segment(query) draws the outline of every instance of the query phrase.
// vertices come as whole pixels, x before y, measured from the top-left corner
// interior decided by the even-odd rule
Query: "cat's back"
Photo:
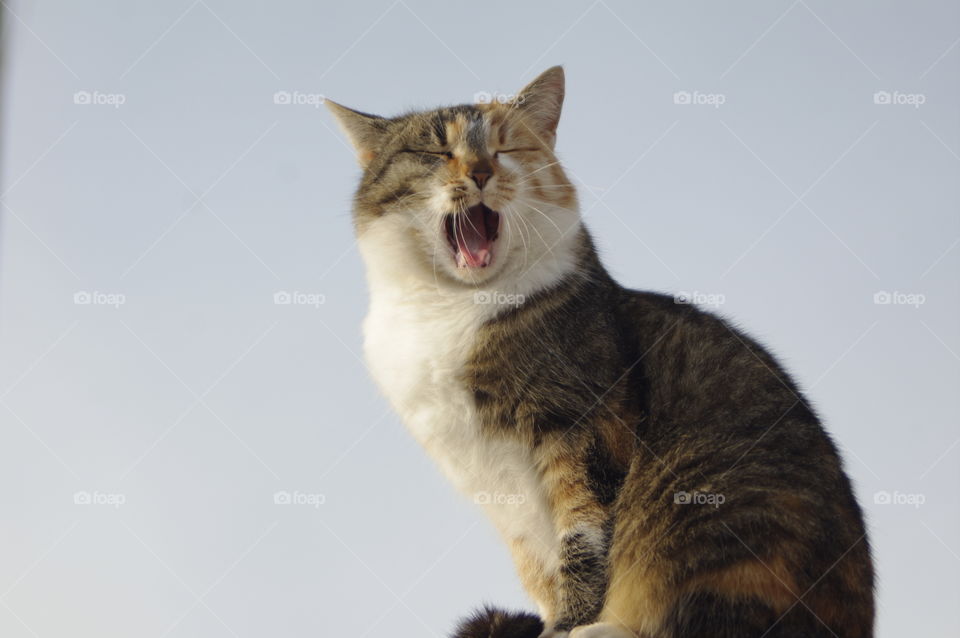
[[[792,417],[789,421],[819,429],[818,420],[804,395],[784,366],[762,344],[724,317],[664,294],[623,289],[618,308],[618,322],[633,350],[631,356],[647,386],[648,408],[665,420],[697,420],[729,424],[725,427],[742,427],[769,422],[782,415]]]

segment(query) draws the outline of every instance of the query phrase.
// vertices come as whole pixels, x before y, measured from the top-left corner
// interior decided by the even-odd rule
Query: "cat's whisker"
[[[523,175],[520,181],[518,181],[518,185],[522,184],[527,182],[531,176],[541,171],[551,167],[559,164],[561,162],[558,160],[553,162],[546,164],[538,168]]]
[[[530,228],[538,237],[546,250],[550,255],[554,254],[553,245],[549,242],[546,239],[537,227],[537,225],[531,220],[527,220]]]
[[[549,243],[547,241],[536,227],[537,226],[531,223],[530,227],[538,236],[546,249],[548,253],[553,254],[553,246]]]
[[[536,197],[528,193],[522,199],[523,202],[532,201],[555,210],[573,213],[579,215],[581,210],[577,207],[567,207],[561,206],[553,202]]]
[[[518,228],[520,237],[523,242],[524,248],[524,259],[525,257],[524,265],[526,265],[526,260],[529,255],[529,247],[528,242],[524,235],[524,231],[525,223],[521,214],[514,215],[518,222]]]
[[[504,225],[507,232],[508,242],[506,250],[504,251],[505,255],[510,256],[510,249],[513,245],[513,237],[514,233],[513,228],[510,223],[510,219],[511,215],[505,210],[502,218],[504,221]]]
[[[524,241],[524,238],[522,226],[518,223],[516,225],[518,235],[523,245],[523,267],[526,268],[529,260],[529,252],[526,241]],[[515,218],[518,219],[521,217],[515,212]]]
[[[458,220],[464,219],[473,226],[472,222],[469,218],[466,207],[462,199],[458,201],[459,211],[453,216],[454,238],[459,231],[459,236],[462,241],[463,245],[467,244],[464,232],[462,220],[458,225]],[[466,269],[472,284],[477,285],[476,275],[471,267]],[[473,228],[476,233],[478,229]]]
[[[551,219],[548,215],[532,204],[526,202],[527,206],[528,206],[533,210],[538,213],[554,226],[558,233],[562,233],[560,228],[553,219]]]
[[[464,206],[462,213],[466,220],[470,225],[474,232],[479,233],[480,231],[475,226],[472,220],[469,215],[469,210]]]
[[[545,239],[539,231],[534,224],[520,216],[519,218],[523,224],[528,230],[528,237],[529,235],[529,231],[532,230],[537,234],[546,248],[548,253],[553,254],[552,247]],[[531,242],[532,244],[532,237]]]
[[[516,211],[508,209],[504,212],[509,214],[504,214],[505,224],[510,231],[511,239],[515,231],[519,235],[522,243],[523,243],[523,237],[519,230],[514,230],[514,226],[510,224],[512,218],[516,216]],[[524,243],[523,258],[523,267],[526,268],[528,257],[528,252],[526,249]]]
[[[432,262],[434,285],[439,295],[444,297],[444,293],[437,272],[437,253],[442,244],[442,233],[435,233],[432,242],[433,247]],[[443,223],[443,219],[441,217],[441,223]],[[445,234],[445,229],[442,230]]]

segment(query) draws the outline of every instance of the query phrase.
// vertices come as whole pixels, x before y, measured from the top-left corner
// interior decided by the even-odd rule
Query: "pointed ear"
[[[382,139],[387,129],[388,119],[364,113],[347,108],[330,100],[324,100],[326,105],[336,118],[340,127],[345,133],[357,152],[358,163],[365,168],[376,155],[379,150]]]
[[[518,95],[515,101],[515,106],[522,115],[527,123],[538,136],[543,136],[545,141],[552,147],[554,143],[565,93],[565,76],[562,66],[554,66],[545,71],[526,86]]]

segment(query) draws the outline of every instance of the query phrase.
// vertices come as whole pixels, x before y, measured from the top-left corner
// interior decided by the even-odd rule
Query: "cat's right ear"
[[[364,113],[347,108],[330,100],[324,100],[327,107],[333,113],[342,129],[356,150],[358,162],[364,168],[375,158],[387,128],[388,119]]]
[[[546,70],[522,89],[515,99],[514,103],[516,111],[522,114],[525,122],[536,135],[548,143],[552,148],[555,142],[557,129],[565,94],[565,76],[562,66],[555,66]]]

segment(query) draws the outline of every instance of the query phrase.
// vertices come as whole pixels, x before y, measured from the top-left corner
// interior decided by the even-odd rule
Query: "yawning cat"
[[[366,356],[374,378],[408,429],[461,490],[484,507],[512,552],[522,583],[539,608],[539,618],[486,608],[457,628],[459,638],[523,637],[622,638],[870,637],[873,633],[873,572],[862,516],[836,450],[807,401],[773,357],[758,344],[717,317],[665,296],[624,289],[605,272],[579,214],[576,192],[553,152],[565,88],[562,68],[550,68],[509,101],[439,108],[385,119],[327,102],[356,149],[363,173],[354,204],[355,231],[367,269],[371,305],[364,326]]]

